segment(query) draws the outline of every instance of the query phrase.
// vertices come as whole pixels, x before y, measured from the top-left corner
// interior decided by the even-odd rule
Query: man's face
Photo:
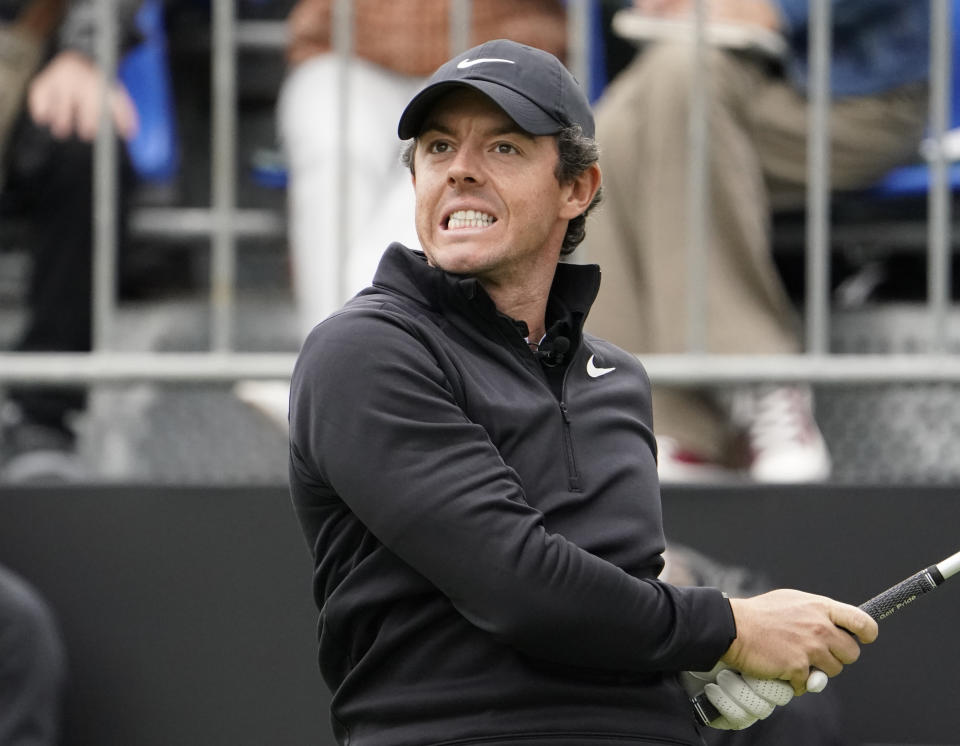
[[[430,263],[449,272],[472,275],[492,283],[504,284],[540,265],[552,267],[556,262],[568,221],[577,215],[569,206],[570,187],[560,185],[555,174],[558,156],[555,136],[534,136],[524,132],[497,106],[481,93],[465,88],[446,95],[434,106],[417,141],[415,155],[416,225],[420,241]]]

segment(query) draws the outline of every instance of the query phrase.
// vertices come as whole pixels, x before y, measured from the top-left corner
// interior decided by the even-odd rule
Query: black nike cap
[[[455,87],[471,87],[483,93],[492,100],[525,131],[533,135],[552,135],[569,126],[580,125],[584,136],[595,137],[595,126],[592,111],[585,93],[574,77],[556,57],[548,52],[508,40],[500,39],[484,43],[461,54],[442,65],[408,104],[399,121],[398,136],[404,140],[417,136],[429,111],[439,98]]]

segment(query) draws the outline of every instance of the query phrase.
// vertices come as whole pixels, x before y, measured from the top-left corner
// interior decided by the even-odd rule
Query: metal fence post
[[[232,221],[236,206],[236,167],[237,119],[235,26],[234,0],[215,0],[213,7],[212,92],[211,173],[211,191],[213,207],[213,223],[210,300],[211,306],[211,349],[224,353],[232,348],[236,271],[236,237]]]
[[[807,150],[808,183],[806,192],[807,206],[806,259],[806,310],[807,352],[813,354],[826,354],[829,348],[829,280],[830,274],[829,255],[830,185],[830,65],[832,25],[830,0],[811,0],[811,31],[809,40],[810,78]]]
[[[931,320],[931,352],[945,353],[948,347],[947,324],[950,300],[950,218],[950,203],[947,156],[942,147],[936,147],[930,165],[927,235],[928,239],[928,304]],[[949,124],[952,54],[951,44],[952,4],[949,0],[932,0],[931,11],[930,104],[930,138],[938,145],[942,143]]]
[[[92,290],[91,307],[93,349],[106,350],[112,342],[116,300],[115,292],[117,269],[117,146],[110,102],[116,80],[118,34],[116,18],[115,0],[97,0],[96,7],[99,30],[96,49],[97,60],[103,73],[100,120],[94,148],[93,191],[94,197]]]

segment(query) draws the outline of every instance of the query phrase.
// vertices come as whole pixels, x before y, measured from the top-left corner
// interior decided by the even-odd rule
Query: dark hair
[[[584,135],[580,125],[573,125],[563,129],[556,135],[558,151],[558,161],[555,174],[561,184],[570,183],[599,160],[599,148],[595,140]],[[586,232],[586,218],[591,209],[601,202],[603,189],[601,186],[584,212],[569,221],[561,249],[561,255],[569,255],[584,240]],[[414,138],[405,144],[401,153],[401,161],[413,174],[415,169],[414,161],[416,142]]]
[[[561,184],[570,183],[599,160],[599,148],[595,139],[584,135],[579,124],[564,128],[558,133],[557,138],[559,156],[555,174]],[[595,194],[591,202],[580,215],[570,220],[564,238],[561,250],[561,255],[567,255],[573,252],[586,236],[586,219],[589,212],[602,201],[603,191],[602,185]]]

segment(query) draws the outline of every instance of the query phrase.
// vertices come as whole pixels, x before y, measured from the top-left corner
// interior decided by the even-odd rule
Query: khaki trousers
[[[612,82],[597,106],[597,126],[606,199],[590,220],[583,258],[601,265],[603,279],[600,292],[586,329],[635,353],[676,353],[684,351],[686,336],[686,249],[691,216],[687,214],[689,92],[694,74],[694,58],[689,45],[661,43],[648,48]],[[770,217],[773,207],[791,201],[801,205],[806,181],[807,100],[756,58],[711,48],[708,52],[708,213],[706,342],[710,353],[794,353],[800,351],[799,319],[786,294],[770,253]],[[861,188],[914,155],[926,121],[927,86],[918,84],[876,96],[833,100],[830,113],[831,181],[834,189]],[[726,420],[701,391],[657,386],[654,391],[654,414],[658,434],[668,435],[714,459],[723,459],[727,439]]]

